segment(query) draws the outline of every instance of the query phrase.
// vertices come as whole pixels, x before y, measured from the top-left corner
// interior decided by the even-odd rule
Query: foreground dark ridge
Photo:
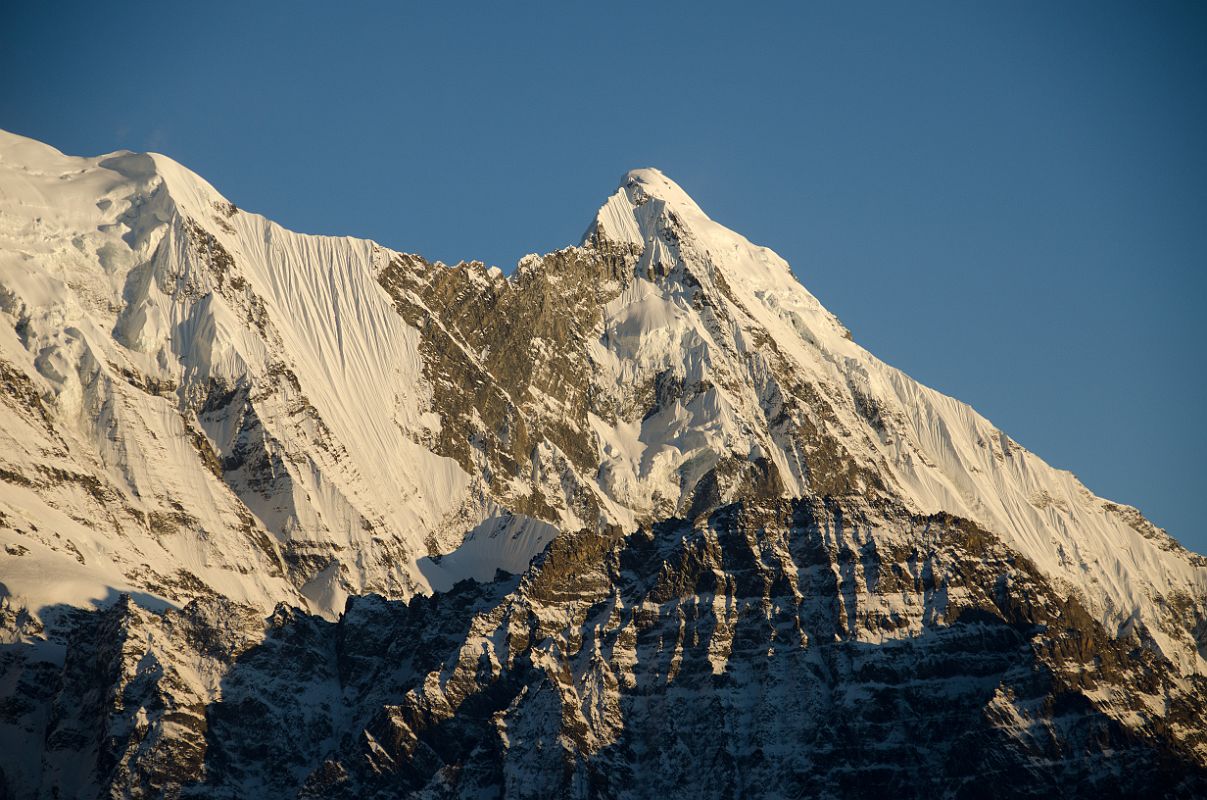
[[[1074,600],[1062,598],[1027,561],[969,521],[831,499],[728,505],[693,524],[672,519],[630,534],[586,532],[559,537],[525,576],[458,585],[452,592],[405,603],[358,597],[336,624],[282,607],[267,619],[223,599],[195,600],[180,612],[152,615],[125,598],[106,611],[77,614],[64,670],[31,677],[24,691],[53,702],[46,735],[47,796],[77,796],[87,785],[123,797],[774,797],[1197,796],[1207,789],[1207,774],[1195,754],[1202,744],[1203,684],[1197,677],[1188,692],[1171,681],[1159,656],[1115,641]],[[221,679],[221,700],[210,701],[186,689],[198,672]],[[1150,716],[1151,697],[1168,704],[1165,716],[1134,728],[1119,719]]]

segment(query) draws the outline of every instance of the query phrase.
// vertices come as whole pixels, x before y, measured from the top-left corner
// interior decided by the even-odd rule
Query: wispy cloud
[[[145,139],[145,146],[147,150],[152,150],[157,151],[165,147],[168,141],[168,133],[165,127],[155,125]]]

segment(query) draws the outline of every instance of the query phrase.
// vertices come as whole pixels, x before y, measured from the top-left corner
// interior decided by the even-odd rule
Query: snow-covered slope
[[[122,153],[95,159],[72,159],[36,142],[5,134],[0,139],[0,304],[8,323],[0,328],[0,353],[9,379],[0,452],[10,478],[0,485],[6,545],[31,548],[31,558],[10,559],[2,574],[9,591],[35,604],[102,598],[109,589],[141,588],[168,600],[187,598],[194,578],[215,591],[266,608],[283,599],[338,613],[347,592],[373,590],[400,596],[428,586],[413,564],[425,552],[424,535],[466,504],[468,478],[456,463],[415,444],[420,434],[440,421],[424,408],[416,332],[399,317],[374,277],[381,250],[366,240],[296,235],[256,215],[238,211],[201,179],[163,156]],[[46,580],[42,564],[55,564],[78,590]]]

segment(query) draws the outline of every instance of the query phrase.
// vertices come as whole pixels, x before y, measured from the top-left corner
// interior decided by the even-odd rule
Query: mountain
[[[921,385],[864,351],[775,254],[714,222],[675,184],[655,169],[633,170],[597,212],[579,246],[521,260],[512,277],[476,262],[447,266],[359,239],[299,235],[234,206],[204,180],[162,155],[125,153],[78,159],[22,137],[0,133],[0,648],[0,797],[649,797],[1191,795],[1207,791],[1207,564],[1131,508],[1104,500],[1026,450],[966,405]]]

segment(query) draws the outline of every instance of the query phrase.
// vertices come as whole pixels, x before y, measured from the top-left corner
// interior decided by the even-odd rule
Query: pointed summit
[[[694,200],[677,184],[656,168],[633,169],[625,175],[618,189],[625,192],[633,203],[639,205],[650,200],[659,200],[675,210],[707,217]]]
[[[637,274],[648,275],[651,270],[670,275],[676,266],[685,266],[702,286],[727,293],[764,324],[771,324],[770,318],[796,315],[794,328],[807,319],[814,333],[829,339],[850,337],[846,329],[800,282],[787,262],[772,250],[750,242],[747,238],[710,218],[679,185],[656,168],[641,168],[626,173],[616,191],[602,205],[583,238],[583,245],[597,239],[635,246],[642,252]]]
[[[642,246],[649,242],[658,221],[667,209],[681,216],[702,221],[710,221],[698,204],[677,184],[656,168],[649,167],[632,170],[625,174],[616,190],[599,210],[584,237],[584,241],[595,235],[611,241]]]

